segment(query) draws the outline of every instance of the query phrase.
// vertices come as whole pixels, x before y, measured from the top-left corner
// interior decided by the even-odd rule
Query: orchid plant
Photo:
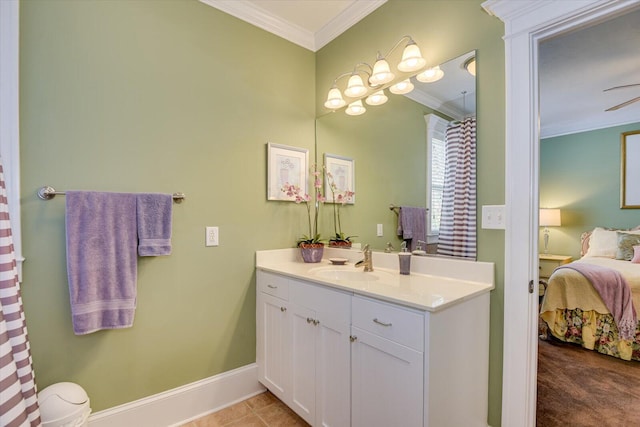
[[[320,232],[318,234],[318,220],[320,204],[325,202],[325,198],[322,194],[322,173],[314,166],[310,169],[314,180],[314,198],[305,192],[297,185],[286,183],[281,189],[288,197],[293,197],[296,204],[305,203],[307,211],[309,234],[301,237],[297,242],[297,246],[304,244],[322,244]],[[314,208],[313,211],[313,223],[312,220],[312,204]]]
[[[334,230],[335,236],[330,239],[330,242],[351,242],[351,238],[357,236],[345,236],[341,228],[340,207],[354,199],[355,192],[348,190],[339,190],[335,182],[332,174],[328,171],[326,171],[328,186],[332,194],[334,219]]]

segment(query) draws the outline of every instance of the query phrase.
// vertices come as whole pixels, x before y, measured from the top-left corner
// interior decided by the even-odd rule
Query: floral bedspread
[[[545,322],[541,322],[541,337],[545,338],[548,332],[562,341],[579,344],[583,347],[604,354],[625,360],[633,360],[640,361],[640,320],[636,328],[634,341],[620,340],[616,324],[611,314],[601,314],[593,310],[587,311],[578,308],[576,309],[557,309],[553,311],[544,312],[539,316]]]

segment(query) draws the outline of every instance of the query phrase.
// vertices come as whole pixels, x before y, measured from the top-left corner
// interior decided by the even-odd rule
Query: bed
[[[570,267],[581,263],[610,268],[621,273],[629,287],[637,318],[640,319],[640,226],[630,230],[614,230],[598,228],[582,235],[582,258],[555,270],[548,281],[540,310],[541,326],[541,338],[546,338],[550,335],[562,341],[578,344],[585,348],[625,360],[640,361],[640,320],[636,322],[635,331],[630,331],[630,339],[622,339],[614,317],[590,281],[583,274]]]

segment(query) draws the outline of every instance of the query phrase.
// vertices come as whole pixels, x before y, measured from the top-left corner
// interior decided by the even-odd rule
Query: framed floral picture
[[[324,153],[325,179],[325,194],[326,202],[333,203],[340,203],[355,204],[355,160],[347,157]]]
[[[281,189],[286,185],[294,185],[300,187],[305,194],[308,190],[308,160],[309,150],[307,149],[271,143],[267,143],[268,156],[267,165],[267,200],[290,201],[294,201],[295,197],[289,196]]]

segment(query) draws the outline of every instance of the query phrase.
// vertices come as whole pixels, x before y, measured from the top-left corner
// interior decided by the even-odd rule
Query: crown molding
[[[315,52],[324,46],[386,2],[388,0],[356,0],[339,15],[324,26],[316,34],[288,21],[282,19],[278,16],[256,6],[254,2],[246,0],[198,0],[201,2],[222,11],[309,50]]]
[[[341,13],[316,32],[315,37],[315,51],[320,49],[371,13],[388,1],[386,0],[379,0],[357,1],[357,0]]]

